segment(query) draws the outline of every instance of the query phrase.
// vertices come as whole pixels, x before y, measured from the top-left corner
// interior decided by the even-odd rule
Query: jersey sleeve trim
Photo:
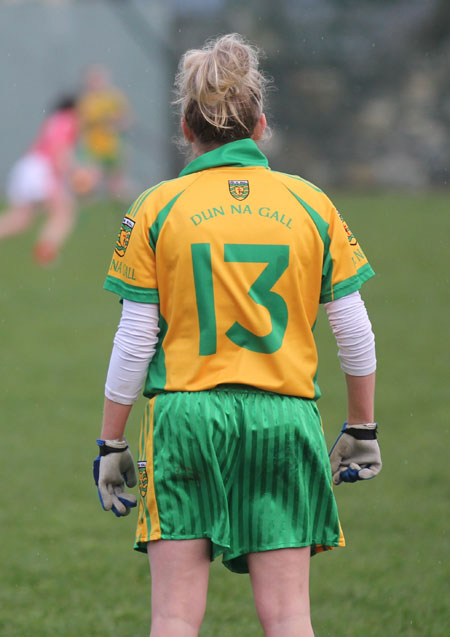
[[[370,265],[367,263],[358,270],[357,274],[347,279],[336,284],[332,289],[321,294],[320,299],[320,303],[326,303],[341,298],[358,290],[362,287],[363,283],[375,275],[375,273]]]
[[[126,283],[112,276],[108,275],[103,286],[105,290],[110,291],[128,300],[136,302],[147,303],[159,303],[159,293],[157,289],[149,288],[143,288]]]

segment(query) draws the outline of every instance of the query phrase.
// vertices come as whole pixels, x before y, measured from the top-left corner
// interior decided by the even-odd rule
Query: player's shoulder
[[[151,201],[156,201],[161,202],[166,200],[168,202],[174,197],[183,193],[195,179],[197,175],[184,175],[186,176],[177,177],[170,179],[164,180],[149,188],[143,192],[140,196]]]
[[[134,218],[139,214],[146,213],[152,216],[156,215],[173,202],[181,196],[192,180],[192,174],[184,176],[162,181],[148,188],[141,193],[133,203],[126,215]]]
[[[300,189],[306,192],[310,191],[316,193],[325,194],[323,190],[313,183],[296,174],[291,174],[279,171],[272,170],[271,172],[275,178],[289,186],[293,188]]]
[[[334,206],[327,194],[319,187],[315,184],[298,175],[275,171],[271,171],[275,179],[282,183],[300,203],[313,211],[318,213],[323,217],[328,217],[330,212]]]

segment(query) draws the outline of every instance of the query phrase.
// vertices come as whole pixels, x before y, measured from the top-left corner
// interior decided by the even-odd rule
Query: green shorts
[[[234,572],[248,573],[246,554],[281,548],[310,546],[312,553],[345,544],[341,531],[331,483],[331,472],[318,409],[314,401],[235,387],[197,392],[176,392],[157,395],[146,406],[142,423],[138,464],[140,493],[139,514],[135,549],[145,551],[149,540],[211,538],[211,560],[222,553],[224,565]]]

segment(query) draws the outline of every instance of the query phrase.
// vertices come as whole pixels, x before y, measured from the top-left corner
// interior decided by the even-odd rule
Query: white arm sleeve
[[[331,327],[337,342],[341,369],[347,374],[355,376],[365,376],[375,371],[376,367],[375,340],[370,321],[363,301],[358,291],[337,300],[324,304]]]
[[[105,396],[115,402],[128,405],[133,404],[139,396],[145,379],[149,364],[153,357],[158,339],[159,306],[155,304],[137,303],[124,299],[121,319],[115,337],[105,387]]]

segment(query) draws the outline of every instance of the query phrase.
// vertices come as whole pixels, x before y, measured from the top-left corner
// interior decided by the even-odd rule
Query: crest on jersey
[[[249,194],[249,184],[248,180],[228,180],[229,187],[229,191],[232,196],[237,200],[241,201],[247,198]]]
[[[146,461],[138,461],[139,484],[139,491],[142,498],[146,497],[148,485],[148,478],[146,470]]]
[[[127,217],[124,217],[116,240],[115,249],[116,254],[120,257],[124,256],[129,243],[130,237],[135,224],[135,222]]]

